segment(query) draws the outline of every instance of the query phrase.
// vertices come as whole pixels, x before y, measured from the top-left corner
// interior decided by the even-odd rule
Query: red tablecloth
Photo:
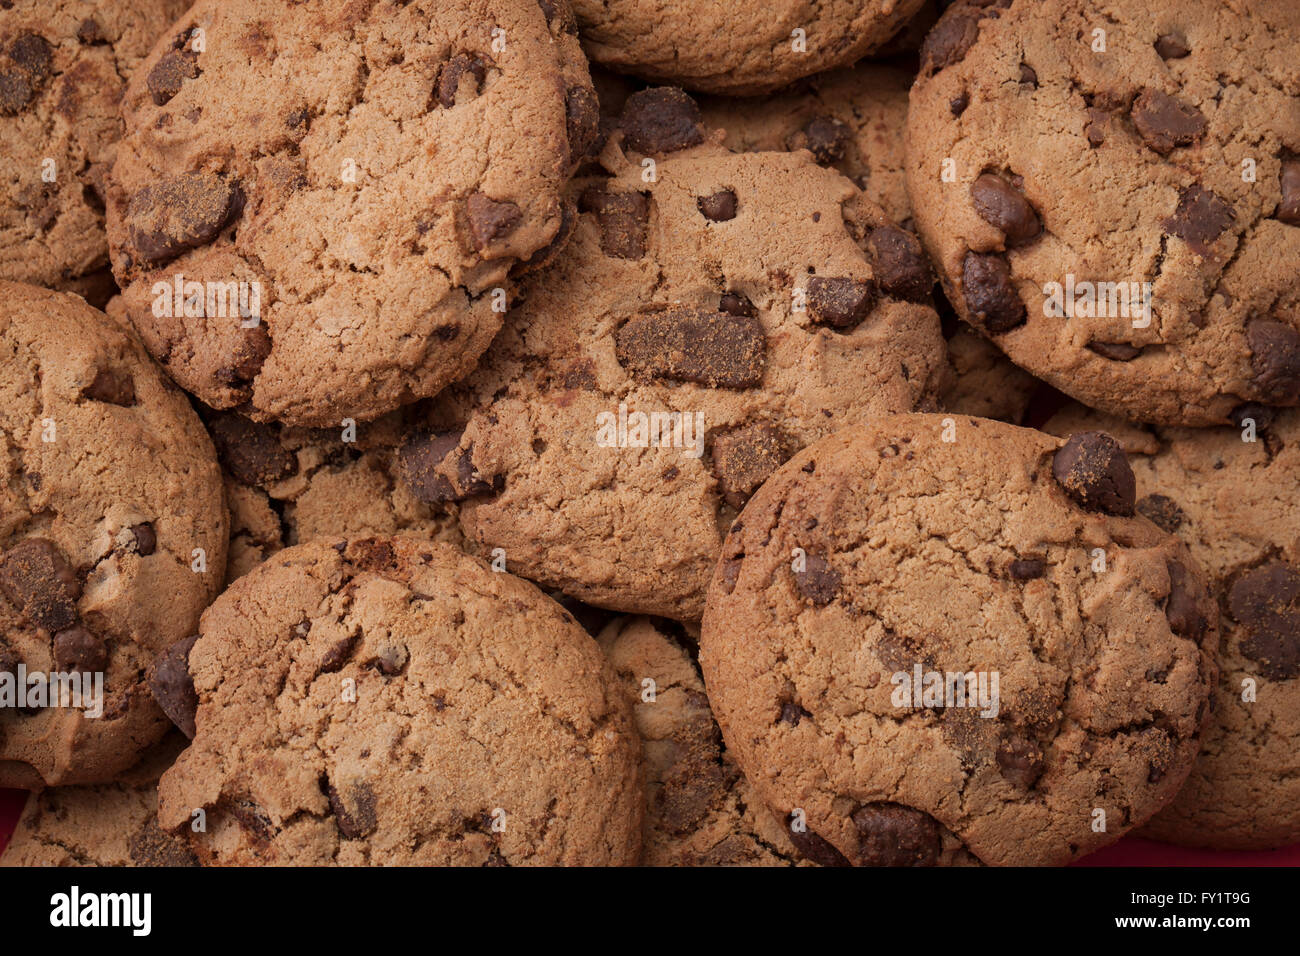
[[[1116,866],[1300,866],[1300,845],[1268,852],[1212,852],[1175,847],[1134,837],[1127,837],[1116,844],[1092,855],[1077,865]],[[26,792],[13,790],[0,790],[0,853],[8,842],[25,800]]]

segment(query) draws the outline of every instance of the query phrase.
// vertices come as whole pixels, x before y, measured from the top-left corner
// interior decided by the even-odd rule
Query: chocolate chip
[[[147,522],[131,526],[130,530],[135,540],[136,552],[144,557],[154,554],[156,550],[157,538],[155,530],[152,524]]]
[[[199,636],[195,634],[177,641],[161,653],[155,661],[149,681],[149,687],[154,699],[167,717],[190,739],[194,738],[196,731],[195,723],[198,701],[196,689],[188,667],[188,658]]]
[[[81,44],[94,45],[106,42],[101,26],[92,18],[86,18],[81,21],[76,32],[77,39]]]
[[[102,673],[107,667],[109,656],[105,643],[78,624],[54,634],[53,645],[56,670],[63,672]]]
[[[548,25],[554,25],[558,20],[559,28],[562,32],[577,34],[578,27],[568,0],[537,0]]]
[[[171,49],[161,56],[147,75],[146,85],[154,104],[158,106],[163,106],[179,93],[186,81],[197,77],[200,73],[197,63],[197,53],[187,46],[181,49]]]
[[[849,867],[850,863],[833,845],[812,831],[796,831],[792,829],[789,833],[791,841],[801,856],[820,866],[829,867]]]
[[[1111,118],[1109,113],[1100,109],[1090,108],[1087,113],[1089,119],[1085,127],[1085,134],[1091,148],[1097,148],[1105,142],[1107,129]]]
[[[825,559],[815,554],[807,553],[804,557],[804,570],[794,572],[795,582],[801,594],[817,606],[825,606],[836,598],[841,582],[841,575],[827,563]]]
[[[136,398],[132,376],[127,372],[104,368],[99,368],[89,386],[82,391],[82,396],[91,400],[121,406],[132,406],[136,404]]]
[[[246,485],[257,487],[271,484],[295,474],[298,469],[297,457],[281,445],[275,428],[271,425],[253,422],[234,412],[226,412],[212,417],[209,422],[209,429],[222,465],[237,480]]]
[[[476,475],[472,459],[472,446],[462,451],[457,451],[463,434],[463,429],[436,433],[416,432],[398,450],[398,466],[401,477],[416,499],[426,504],[440,504],[501,490],[503,478],[498,476],[488,479]],[[454,482],[436,470],[452,454],[455,454],[456,477]]]
[[[742,317],[753,317],[757,314],[755,308],[748,298],[740,294],[728,292],[720,297],[718,310],[727,314]]]
[[[626,145],[637,152],[645,154],[666,153],[703,143],[701,112],[695,101],[681,89],[670,87],[654,87],[634,93],[625,102],[620,119]]]
[[[940,827],[935,819],[928,814],[896,803],[876,802],[863,805],[854,811],[850,817],[858,832],[857,864],[861,866],[897,867],[932,866],[938,862],[942,848]]]
[[[719,571],[721,584],[724,593],[729,594],[733,593],[743,562],[741,558],[733,558],[721,562]]]
[[[755,318],[738,317],[679,306],[673,306],[637,315],[627,321],[615,334],[616,356],[622,365],[641,377],[692,382],[712,388],[752,388],[761,384],[765,365],[765,335],[761,323]]]
[[[1024,324],[1027,318],[1027,311],[1012,282],[1010,266],[1005,256],[994,253],[967,252],[963,268],[963,290],[968,312],[968,320],[991,334],[1000,334]]]
[[[214,376],[217,381],[232,387],[238,387],[252,382],[260,371],[272,349],[272,341],[264,325],[259,324],[250,328],[240,328],[234,337],[234,344],[226,363],[216,369]]]
[[[843,158],[848,144],[851,138],[851,132],[845,124],[831,117],[819,115],[813,117],[800,129],[787,138],[786,146],[791,150],[806,149],[812,153],[816,162],[824,166],[829,166]]]
[[[1261,432],[1270,428],[1274,421],[1277,410],[1271,407],[1256,403],[1243,403],[1232,410],[1229,414],[1229,418],[1237,428],[1244,428],[1247,419],[1254,423],[1256,430]]]
[[[1288,324],[1270,319],[1255,319],[1247,324],[1246,337],[1251,353],[1253,383],[1261,400],[1273,404],[1287,406],[1300,403],[1300,332]]]
[[[1300,226],[1300,157],[1289,157],[1283,159],[1281,164],[1280,183],[1281,199],[1275,215],[1278,220],[1291,225]]]
[[[243,194],[234,179],[206,171],[187,173],[146,186],[132,197],[126,211],[130,240],[136,261],[157,265],[175,258],[184,252],[211,242],[243,209]]]
[[[761,422],[739,427],[720,434],[714,439],[712,454],[713,473],[717,477],[726,503],[739,510],[754,492],[792,453],[791,443],[781,430],[772,424]]]
[[[517,276],[533,272],[549,266],[568,245],[577,222],[577,208],[572,202],[565,201],[561,202],[561,218],[559,226],[555,234],[547,244],[513,269],[511,274]],[[453,322],[435,329],[433,334],[446,342],[454,339],[461,329],[457,323]]]
[[[969,106],[969,96],[968,92],[964,91],[949,101],[950,111],[954,117],[960,117]]]
[[[438,103],[444,108],[454,107],[458,101],[472,99],[478,95],[487,75],[488,62],[474,53],[457,53],[441,69],[436,86],[436,95]],[[465,94],[461,97],[462,89]]]
[[[1139,500],[1136,504],[1136,511],[1146,517],[1163,530],[1169,533],[1174,533],[1182,526],[1186,519],[1184,512],[1172,499],[1160,494],[1151,494]]]
[[[599,104],[597,96],[592,88],[585,86],[570,87],[566,92],[565,106],[566,116],[566,130],[570,154],[570,162],[575,164],[593,153],[600,139]]]
[[[13,605],[20,609],[30,622],[52,634],[70,627],[76,620],[77,604],[82,592],[81,584],[74,570],[54,543],[47,539],[34,537],[24,539],[0,556],[0,589]]]
[[[602,250],[607,256],[626,259],[639,259],[645,256],[646,248],[647,227],[650,211],[649,197],[639,192],[627,193],[612,193],[597,187],[588,187],[580,196],[580,210],[595,214],[601,231],[600,244]]]
[[[493,243],[512,232],[522,220],[522,212],[519,206],[510,201],[497,201],[489,198],[480,192],[475,192],[466,199],[465,208],[472,239],[475,249],[481,252]]]
[[[1192,145],[1202,137],[1207,125],[1206,119],[1198,108],[1184,103],[1158,89],[1148,88],[1141,93],[1134,102],[1131,115],[1139,134],[1148,147],[1162,155],[1169,154],[1175,147]]]
[[[972,183],[971,194],[975,210],[980,217],[1003,232],[1009,245],[1024,243],[1040,234],[1041,227],[1037,214],[1021,192],[1001,177],[991,173],[983,173]]]
[[[274,835],[276,829],[267,811],[250,799],[235,799],[228,806],[229,811],[241,828],[247,832],[254,840],[260,843],[265,843]]]
[[[1046,563],[1041,559],[1030,558],[1026,559],[1015,559],[1008,564],[1008,573],[1014,580],[1028,580],[1041,578],[1046,572]]]
[[[1181,192],[1179,202],[1173,215],[1164,221],[1163,226],[1170,234],[1181,237],[1190,244],[1198,248],[1217,239],[1234,222],[1234,214],[1231,206],[1212,192],[1196,183]]]
[[[737,210],[737,201],[735,193],[730,190],[722,190],[711,195],[699,198],[696,203],[703,216],[711,221],[728,221],[735,218]]]
[[[874,281],[844,277],[831,277],[811,276],[807,285],[807,308],[812,321],[816,324],[829,326],[840,331],[848,331],[859,325],[871,312],[877,302],[877,290]]]
[[[949,9],[938,21],[923,41],[920,53],[922,74],[930,75],[962,60],[978,38],[980,21],[985,17],[980,10],[958,5]]]
[[[1010,784],[1026,790],[1032,789],[1046,770],[1045,756],[1041,747],[1035,742],[1017,734],[1011,733],[1004,737],[999,743],[995,756],[1002,775]]]
[[[361,638],[361,633],[357,632],[341,638],[328,647],[322,657],[319,666],[319,673],[334,673],[341,669],[350,658]]]
[[[801,720],[812,715],[802,707],[792,701],[786,701],[781,706],[779,720],[780,722],[794,726],[798,726]]]
[[[1260,666],[1261,671],[1269,680],[1290,680],[1300,676],[1300,572],[1290,565],[1280,562],[1273,562],[1251,570],[1236,580],[1230,590],[1228,602],[1230,615],[1247,631],[1240,643],[1241,652]]]
[[[1126,343],[1116,342],[1091,341],[1086,345],[1090,350],[1106,359],[1114,361],[1129,361],[1141,354],[1142,348]]]
[[[1035,70],[1027,64],[1022,62],[1019,68],[1019,84],[1022,86],[1036,89],[1039,85],[1038,76]]]
[[[885,294],[908,301],[924,303],[930,301],[934,280],[929,263],[916,236],[905,230],[891,225],[873,229],[867,238],[866,247],[872,262],[875,281]]]
[[[44,38],[34,33],[24,32],[14,38],[6,52],[7,61],[0,65],[0,114],[16,114],[31,102],[52,74],[52,48]]]
[[[1184,37],[1175,33],[1170,33],[1158,37],[1154,45],[1159,56],[1164,60],[1179,59],[1190,55],[1190,49]]]
[[[1180,563],[1168,560],[1167,569],[1170,580],[1170,590],[1166,603],[1165,612],[1171,630],[1178,635],[1199,641],[1204,635],[1209,624],[1208,618],[1202,610],[1205,594],[1197,579]]]
[[[198,858],[182,838],[168,833],[160,828],[155,818],[151,817],[127,839],[128,856],[135,865],[142,867],[196,867],[200,865]]]
[[[345,839],[357,839],[373,833],[377,827],[377,802],[373,791],[367,783],[359,782],[345,787],[346,798],[331,784],[328,788],[328,797],[339,831]]]
[[[1124,450],[1113,437],[1099,430],[1073,434],[1054,456],[1052,473],[1068,495],[1087,510],[1126,516],[1134,514],[1136,485],[1134,475]]]

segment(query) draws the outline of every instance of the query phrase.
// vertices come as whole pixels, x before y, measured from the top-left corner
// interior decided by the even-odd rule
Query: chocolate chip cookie
[[[197,866],[197,859],[184,840],[159,829],[156,816],[158,779],[185,746],[187,740],[175,730],[147,752],[139,764],[120,775],[113,784],[47,788],[30,795],[12,839],[0,857],[0,867],[44,866],[147,867]]]
[[[1117,839],[1172,799],[1193,764],[1216,672],[1217,610],[1189,548],[1135,512],[1134,477],[1116,440],[1100,432],[1077,433],[1066,441],[988,419],[910,414],[849,428],[798,453],[760,488],[732,527],[710,587],[699,656],[711,701],[731,754],[767,804],[804,821],[807,852],[862,865],[942,864],[966,851],[986,864],[1061,864]]]
[[[669,623],[643,617],[621,617],[608,624],[597,638],[631,703],[641,741],[646,802],[641,863],[647,866],[789,866],[802,861],[782,821],[763,806],[725,751],[700,676],[681,638],[673,637]]]
[[[0,478],[0,675],[27,673],[27,678],[55,673],[75,681],[82,693],[63,700],[12,697],[15,679],[0,676],[0,786],[35,789],[45,785],[105,782],[130,766],[167,731],[168,722],[150,698],[142,674],[157,653],[192,630],[223,581],[228,531],[218,468],[212,446],[184,396],[165,379],[135,338],[75,296],[0,280]],[[102,694],[95,692],[96,675],[102,675]]]
[[[831,4],[801,0],[765,0],[761,3],[682,2],[652,3],[645,0],[573,0],[585,50],[592,60],[612,69],[705,92],[747,95],[769,92],[804,76],[852,63],[893,38],[922,6],[925,0],[855,0]]]
[[[446,485],[437,492],[461,501],[461,527],[482,549],[503,548],[510,569],[596,606],[697,621],[724,529],[753,490],[794,451],[850,420],[932,405],[945,373],[943,341],[930,297],[932,278],[916,238],[892,223],[838,172],[818,167],[806,152],[734,154],[705,141],[694,102],[679,90],[651,89],[629,96],[618,131],[603,155],[618,174],[577,183],[573,238],[551,267],[529,278],[505,327],[473,377],[438,398],[442,460],[431,469]]]
[[[1058,433],[1081,428],[1109,427],[1127,451],[1136,476],[1136,511],[1183,539],[1209,575],[1222,610],[1221,674],[1202,751],[1178,797],[1148,823],[1144,833],[1176,843],[1230,849],[1266,849],[1300,842],[1300,757],[1295,746],[1300,727],[1300,410],[1247,409],[1237,426],[1208,429],[1117,427],[1113,419],[1076,406],[1057,414],[1044,428]]]
[[[309,429],[254,422],[235,412],[203,411],[222,467],[231,519],[227,582],[237,579],[278,549],[319,537],[413,532],[463,548],[467,544],[457,521],[457,507],[430,488],[420,462],[431,437],[426,423],[427,403],[417,403],[368,423],[356,423],[340,429]]]
[[[100,308],[116,290],[109,268],[104,219],[105,181],[122,128],[118,107],[126,82],[157,39],[188,5],[186,0],[138,0],[130,4],[101,0],[10,0],[0,6],[0,165],[8,172],[0,186],[0,279],[23,281],[80,294]]]
[[[725,130],[725,145],[740,152],[808,149],[819,164],[837,169],[849,178],[894,221],[909,227],[911,212],[905,185],[905,159],[901,131],[906,123],[911,73],[892,65],[865,63],[813,77],[791,90],[763,98],[704,97],[700,103],[705,127]]]
[[[1300,402],[1300,287],[1282,263],[1300,260],[1300,115],[1295,108],[1294,37],[1300,29],[1300,8],[1286,0],[1261,0],[1246,15],[1233,5],[1203,0],[1170,6],[1131,0],[1000,0],[978,3],[965,0],[951,6],[927,38],[909,115],[907,177],[917,224],[950,298],[963,318],[997,343],[1018,364],[1087,405],[1134,420],[1187,425],[1224,424],[1243,402],[1287,407]]]
[[[440,389],[468,372],[500,326],[511,287],[510,270],[551,244],[563,222],[559,191],[597,137],[597,103],[577,40],[562,29],[564,0],[541,7],[534,0],[288,3],[283,0],[199,0],[136,72],[123,103],[126,126],[107,199],[111,259],[131,320],[177,382],[216,409],[239,407],[252,418],[335,427],[345,418],[366,420]]]
[[[635,863],[639,850],[642,804],[636,735],[627,706],[598,647],[567,612],[529,584],[448,547],[417,536],[319,540],[285,549],[234,583],[203,616],[198,640],[187,652],[195,699],[193,743],[163,777],[159,789],[159,822],[169,832],[185,832],[204,864],[606,865]]]

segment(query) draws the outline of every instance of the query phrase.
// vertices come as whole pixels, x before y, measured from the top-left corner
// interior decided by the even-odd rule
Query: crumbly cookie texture
[[[618,865],[637,861],[643,803],[637,742],[628,707],[598,647],[567,612],[527,583],[436,542],[414,536],[319,540],[285,549],[233,584],[205,614],[187,660],[195,697],[193,744],[163,777],[159,789],[159,822],[167,831],[184,831],[204,864]],[[192,822],[204,810],[206,831],[194,834]]]
[[[115,290],[109,267],[104,218],[105,182],[123,128],[117,107],[128,79],[158,38],[189,4],[183,0],[136,0],[130,4],[106,0],[12,0],[0,5],[0,166],[8,171],[0,185],[0,279],[21,281],[80,294],[100,308]]]
[[[1034,394],[1041,384],[1037,379],[1009,361],[996,346],[964,325],[960,323],[947,339],[948,356],[953,373],[940,397],[940,404],[943,409],[969,416],[995,419],[1012,424],[1023,424]]]
[[[1137,510],[1184,540],[1211,578],[1212,588],[1223,610],[1221,672],[1210,723],[1200,754],[1179,796],[1147,824],[1144,834],[1182,844],[1230,849],[1266,849],[1300,842],[1300,756],[1294,743],[1300,736],[1300,411],[1247,410],[1240,426],[1208,429],[1126,427],[1099,413],[1075,406],[1056,414],[1043,428],[1058,435],[1084,428],[1109,428],[1126,449],[1137,479]]]
[[[474,550],[459,528],[456,504],[440,498],[430,486],[423,456],[430,442],[426,403],[418,403],[370,422],[336,429],[296,428],[252,421],[234,412],[203,411],[222,466],[231,521],[227,583],[239,578],[280,548],[321,537],[406,532],[424,535],[468,551]]]
[[[584,48],[592,60],[612,69],[707,92],[749,96],[772,91],[804,76],[850,64],[894,38],[923,4],[924,0],[765,0],[761,3],[732,4],[679,2],[654,3],[643,0],[573,0]]]
[[[1066,441],[990,420],[911,414],[849,428],[799,453],[763,485],[733,526],[710,588],[699,651],[706,687],[729,749],[767,805],[805,819],[804,850],[831,860],[876,865],[925,865],[965,851],[987,864],[1061,864],[1117,839],[1173,798],[1195,758],[1216,672],[1217,610],[1188,547],[1134,512],[1132,474],[1116,441],[1099,432],[1078,433]],[[942,696],[915,695],[951,673],[983,679],[983,699]]]
[[[20,663],[30,672],[103,674],[104,714],[96,719],[71,706],[22,711],[0,706],[0,785],[34,789],[45,785],[105,782],[129,766],[168,729],[166,720],[150,698],[142,674],[157,653],[192,630],[223,581],[228,533],[218,468],[212,446],[184,396],[159,372],[136,338],[75,296],[0,280],[0,458],[0,672],[15,673]]]
[[[152,748],[136,766],[120,775],[113,784],[47,788],[30,795],[11,840],[0,859],[0,867],[58,866],[75,867],[126,867],[197,866],[199,862],[184,840],[159,829],[156,816],[158,779],[184,747],[185,737],[175,730]]]
[[[1300,260],[1300,117],[1292,38],[1300,31],[1300,7],[1286,0],[1260,0],[1245,15],[1236,5],[1207,1],[1157,6],[1137,0],[998,0],[989,4],[964,1],[950,7],[927,38],[909,112],[907,178],[916,221],[947,293],[962,317],[994,340],[1016,363],[1089,406],[1134,420],[1187,425],[1224,424],[1243,402],[1292,407],[1300,401],[1300,286],[1280,263]],[[1143,315],[1144,293],[1150,292],[1150,315]]]
[[[126,128],[108,192],[108,229],[113,264],[132,323],[178,383],[216,409],[238,407],[253,418],[334,427],[347,418],[366,420],[440,389],[469,371],[500,325],[513,267],[548,246],[562,225],[560,191],[598,134],[596,100],[577,40],[562,29],[563,0],[542,7],[532,0],[433,0],[287,3],[282,0],[199,0],[134,75],[123,103]],[[201,300],[177,302],[163,290],[183,279]],[[217,292],[241,283],[246,291],[242,311]]]
[[[616,174],[575,184],[576,212],[570,243],[550,267],[530,278],[503,331],[473,376],[435,400],[443,419],[443,459],[435,469],[458,500],[465,534],[484,549],[503,548],[510,569],[599,607],[697,621],[723,533],[746,498],[791,453],[848,421],[933,405],[946,370],[938,320],[930,296],[933,279],[916,238],[893,224],[840,173],[818,167],[807,153],[733,154],[706,140],[696,104],[681,91],[657,87],[631,95],[602,158]],[[643,179],[641,159],[654,163],[653,182]]]
[[[911,214],[905,186],[905,161],[902,132],[906,124],[909,89],[914,75],[896,66],[868,62],[813,77],[788,91],[765,98],[702,97],[700,102],[705,128],[725,130],[724,144],[730,149],[748,152],[808,149],[820,165],[835,168],[849,178],[895,222],[909,227]]]
[[[608,624],[597,637],[632,705],[642,749],[646,802],[641,863],[647,866],[789,866],[801,860],[782,822],[759,801],[725,750],[697,668],[683,643],[671,635],[669,623],[643,617],[621,617]]]

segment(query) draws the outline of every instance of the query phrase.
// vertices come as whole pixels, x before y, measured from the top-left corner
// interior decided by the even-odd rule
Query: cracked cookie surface
[[[768,0],[755,4],[738,4],[721,0],[670,0],[661,3],[642,0],[574,0],[573,6],[581,31],[584,48],[593,61],[612,69],[707,92],[750,95],[772,91],[799,78],[854,62],[892,39],[921,7],[925,0]],[[793,33],[800,30],[805,47],[797,50]]]
[[[1091,432],[1066,441],[989,420],[908,414],[844,430],[797,454],[759,490],[732,527],[710,589],[699,655],[709,695],[730,752],[768,805],[782,812],[804,811],[811,852],[858,864],[941,864],[949,854],[969,853],[986,864],[1061,864],[1117,839],[1171,800],[1193,763],[1216,671],[1217,610],[1185,545],[1133,512],[1132,481],[1112,440]],[[923,682],[953,674],[984,676],[985,706],[963,706],[961,697],[915,697],[906,684],[919,668]]]
[[[99,308],[116,291],[109,267],[104,217],[105,182],[122,129],[118,105],[128,79],[165,29],[187,8],[187,0],[138,0],[129,4],[104,0],[11,0],[0,6],[0,166],[9,171],[0,187],[0,278],[21,281],[81,294]]]
[[[1300,410],[1273,411],[1259,407],[1248,414],[1255,426],[1200,429],[1135,427],[1078,406],[1058,413],[1043,429],[1057,434],[1097,427],[1110,430],[1125,448],[1136,475],[1137,510],[1185,541],[1208,575],[1222,610],[1221,674],[1201,752],[1179,796],[1146,825],[1143,834],[1181,844],[1233,849],[1266,849],[1300,842],[1300,671]]]
[[[789,454],[850,420],[932,406],[944,374],[944,346],[930,296],[932,278],[916,239],[892,224],[840,173],[818,167],[806,153],[732,154],[704,140],[694,103],[678,90],[651,89],[630,96],[622,117],[623,151],[612,142],[602,155],[617,174],[576,183],[577,214],[570,243],[550,267],[529,278],[504,328],[475,373],[434,401],[453,444],[437,470],[461,500],[461,526],[477,546],[504,549],[510,568],[595,606],[697,621],[723,532],[747,497]],[[643,181],[641,157],[654,160],[654,182]]]
[[[671,634],[666,622],[640,617],[617,619],[606,626],[597,638],[631,703],[641,743],[646,802],[641,863],[646,866],[790,866],[802,861],[781,820],[761,803],[725,750],[696,666],[684,645]]]
[[[561,28],[563,0],[551,4],[551,18],[534,0],[288,3],[283,0],[200,1],[163,37],[133,78],[123,103],[126,126],[108,194],[108,228],[113,265],[131,321],[177,382],[214,408],[240,407],[250,416],[302,425],[335,426],[345,417],[366,420],[440,389],[469,371],[501,324],[500,297],[510,292],[510,269],[550,243],[562,223],[559,192],[596,137],[596,100],[577,40]],[[260,292],[256,324],[215,295],[219,283],[241,283]],[[182,279],[202,291],[200,304],[161,308],[156,288]]]
[[[164,832],[157,826],[157,781],[187,743],[183,735],[173,731],[144,755],[140,763],[121,774],[113,784],[46,788],[30,795],[11,839],[0,858],[0,867],[51,866],[102,867],[129,867],[196,866],[198,861],[183,839]]]
[[[1300,30],[1300,8],[1284,0],[1264,0],[1243,13],[1237,5],[1202,1],[1158,8],[1137,0],[1000,0],[952,5],[927,38],[909,115],[907,177],[917,224],[958,313],[1027,370],[1088,405],[1134,420],[1190,425],[1226,423],[1232,410],[1246,401],[1285,406],[1300,403],[1300,287],[1282,263],[1300,260],[1300,117],[1293,105],[1300,92],[1289,39]],[[1151,315],[1142,315],[1143,284],[1149,284]]]
[[[222,583],[227,543],[227,521],[214,449],[187,401],[152,362],[136,338],[75,296],[0,280],[0,489],[0,671],[14,673],[20,663],[30,672],[103,673],[104,716],[92,719],[71,706],[23,711],[0,707],[0,787],[102,782],[135,763],[142,751],[163,736],[168,724],[145,689],[143,673],[156,654],[191,631]]]
[[[599,649],[571,616],[530,584],[425,538],[400,536],[343,540],[322,539],[283,550],[233,584],[205,614],[187,663],[197,696],[194,743],[161,779],[159,824],[172,832],[184,828],[202,862],[215,864],[610,865],[634,863],[639,850],[642,803],[636,734],[625,702]],[[207,832],[190,833],[191,814],[202,808]]]

